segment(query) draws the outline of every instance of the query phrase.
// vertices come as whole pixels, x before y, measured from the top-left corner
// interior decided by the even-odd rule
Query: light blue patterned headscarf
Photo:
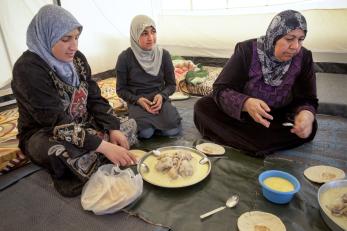
[[[288,71],[291,63],[291,60],[284,62],[278,61],[274,55],[275,42],[279,39],[287,34],[291,31],[297,29],[302,29],[306,35],[307,31],[307,27],[305,18],[302,14],[296,11],[292,10],[286,10],[276,15],[272,20],[266,32],[266,35],[261,37],[257,39],[257,52],[261,63],[264,80],[265,83],[272,86],[279,86],[282,82],[284,74]]]
[[[162,60],[163,50],[155,44],[151,50],[144,50],[140,47],[139,43],[139,39],[141,35],[145,28],[151,26],[156,29],[156,25],[152,19],[145,15],[136,15],[131,22],[130,35],[131,48],[137,60],[146,73],[156,76],[158,75],[161,66]]]
[[[27,31],[27,40],[26,42],[29,50],[40,56],[57,74],[61,80],[70,85],[75,86],[79,86],[79,77],[72,62],[63,62],[55,58],[52,53],[52,48],[63,36],[77,28],[81,31],[82,30],[82,26],[71,13],[60,7],[55,5],[44,5],[38,12],[31,21]]]

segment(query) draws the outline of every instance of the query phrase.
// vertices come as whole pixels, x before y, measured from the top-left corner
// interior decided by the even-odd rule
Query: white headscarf
[[[139,39],[141,35],[145,28],[151,26],[154,28],[156,28],[154,21],[146,15],[138,15],[133,18],[131,23],[130,34],[130,38],[131,48],[137,60],[146,73],[156,76],[158,75],[161,66],[162,60],[163,50],[156,45],[150,50],[144,50],[140,47],[139,43]]]
[[[74,86],[79,86],[79,77],[72,62],[63,62],[55,58],[52,53],[52,48],[63,36],[77,28],[82,30],[82,26],[71,13],[60,7],[55,5],[45,5],[37,13],[32,20],[27,30],[27,40],[26,42],[29,50],[40,56],[57,74],[59,78],[68,84]]]

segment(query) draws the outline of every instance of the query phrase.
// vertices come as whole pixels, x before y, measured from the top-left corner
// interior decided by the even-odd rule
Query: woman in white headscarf
[[[178,134],[181,130],[181,118],[178,113],[176,108],[171,104],[169,96],[175,92],[176,85],[174,73],[174,69],[170,55],[168,51],[157,46],[156,41],[156,26],[153,20],[147,16],[143,15],[139,15],[134,17],[131,23],[130,36],[131,47],[121,53],[118,58],[116,66],[117,78],[117,94],[128,103],[129,115],[136,120],[138,127],[138,134],[139,138],[149,138],[156,134],[167,136],[173,136]]]
[[[115,117],[115,113],[106,100],[101,96],[99,87],[91,78],[91,72],[90,67],[85,57],[78,49],[78,40],[82,30],[82,25],[67,11],[59,6],[51,5],[46,5],[39,10],[32,20],[27,31],[27,42],[28,50],[24,52],[14,65],[13,72],[12,88],[16,98],[19,112],[18,127],[19,146],[23,152],[29,156],[33,162],[49,170],[52,176],[56,189],[65,196],[74,196],[80,193],[83,185],[102,163],[107,159],[113,163],[125,166],[134,163],[135,159],[128,151],[130,145],[136,141],[136,122],[132,119],[123,124]]]

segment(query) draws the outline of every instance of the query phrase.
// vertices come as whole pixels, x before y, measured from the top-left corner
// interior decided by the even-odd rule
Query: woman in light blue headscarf
[[[131,21],[130,34],[130,40],[131,46],[119,55],[116,66],[117,78],[117,94],[128,103],[129,115],[136,120],[138,127],[138,134],[140,138],[150,138],[155,134],[167,136],[174,136],[180,133],[181,129],[181,119],[176,108],[171,103],[169,97],[176,90],[176,84],[173,65],[170,55],[168,51],[159,47],[156,43],[157,36],[155,23],[152,19],[145,15],[138,15]]]
[[[77,50],[77,43],[70,51],[71,56],[62,60],[57,59],[52,52],[52,49],[57,42],[63,37],[70,32],[76,30],[77,39],[82,30],[82,25],[68,11],[64,10],[58,6],[51,5],[43,7],[30,23],[27,32],[27,44],[29,51],[37,54],[56,72],[61,80],[73,86],[79,86],[79,78],[77,73],[73,64],[73,55]]]
[[[52,5],[46,5],[39,10],[32,20],[27,31],[27,42],[28,50],[24,52],[14,65],[13,72],[12,88],[17,100],[19,113],[18,126],[19,146],[23,152],[29,156],[33,162],[48,169],[52,176],[56,189],[65,196],[74,196],[80,193],[83,185],[96,169],[107,160],[123,166],[133,164],[136,160],[128,150],[130,145],[136,141],[136,122],[132,120],[122,123],[115,117],[115,113],[106,100],[101,96],[99,87],[91,78],[91,72],[90,67],[85,57],[78,49],[78,40],[82,30],[82,26],[71,13],[58,6]]]

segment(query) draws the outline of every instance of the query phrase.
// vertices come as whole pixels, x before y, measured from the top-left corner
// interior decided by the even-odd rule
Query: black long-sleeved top
[[[101,138],[96,135],[96,130],[108,131],[109,130],[119,129],[120,124],[118,119],[114,116],[114,112],[106,100],[102,96],[99,88],[95,81],[91,80],[91,72],[90,67],[84,55],[80,52],[76,52],[74,59],[74,64],[80,79],[80,85],[76,87],[71,86],[60,80],[56,74],[43,59],[33,52],[25,51],[15,64],[13,70],[13,78],[11,85],[16,98],[19,112],[18,127],[19,132],[18,137],[20,142],[19,146],[25,153],[25,142],[36,132],[43,129],[54,138],[58,140],[63,140],[85,150],[95,150],[101,142]]]
[[[145,72],[137,61],[135,56],[130,47],[119,55],[118,60],[116,65],[117,77],[117,94],[123,99],[131,104],[135,104],[140,97],[144,97],[152,101],[155,95],[159,93],[163,96],[164,100],[167,100],[170,95],[174,93],[176,86],[173,64],[170,55],[168,51],[164,49],[163,54],[161,67],[157,76],[153,76]]]
[[[316,91],[316,78],[313,67],[312,52],[303,47],[297,55],[293,57],[291,65],[284,77],[283,82],[278,86],[271,86],[264,83],[261,66],[256,49],[256,39],[251,39],[237,44],[234,53],[225,66],[215,82],[213,86],[213,95],[216,102],[223,111],[231,117],[237,119],[241,119],[242,109],[244,102],[250,97],[259,98],[266,102],[272,109],[279,109],[283,107],[288,107],[295,114],[302,110],[308,110],[315,114],[318,106],[318,101]]]

